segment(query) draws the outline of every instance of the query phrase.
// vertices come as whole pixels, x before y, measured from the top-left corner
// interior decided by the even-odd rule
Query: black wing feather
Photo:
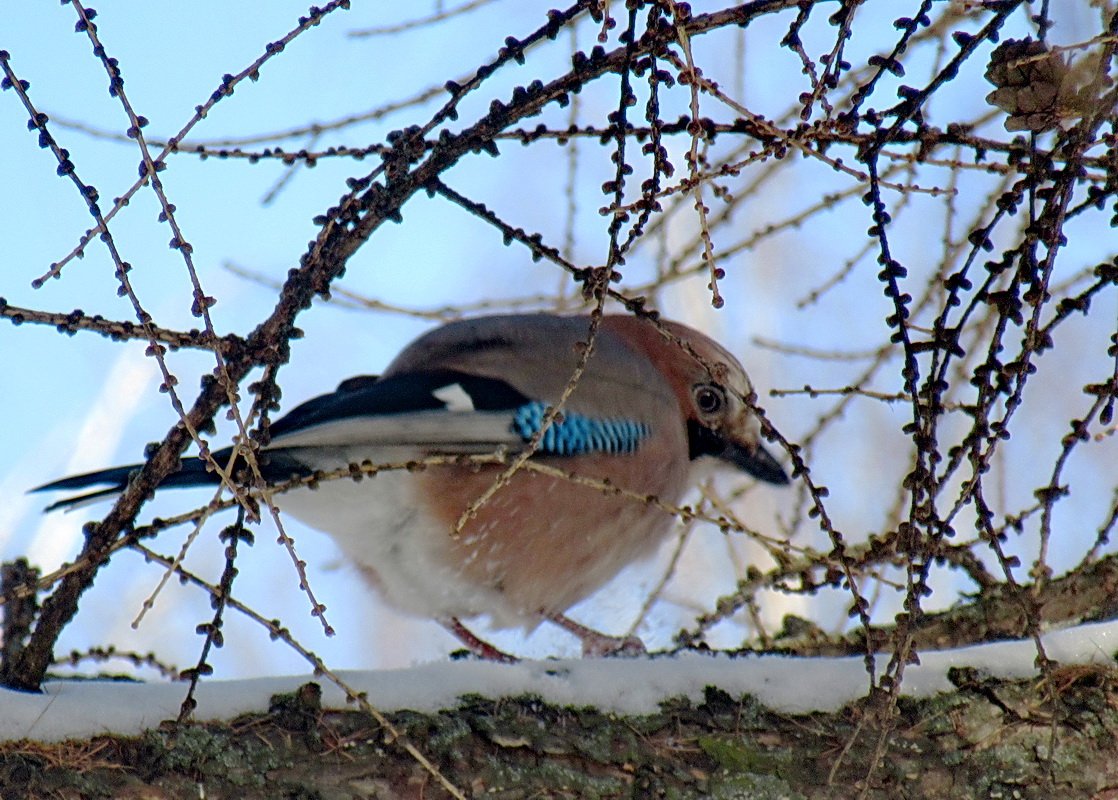
[[[529,402],[528,398],[504,381],[450,370],[439,370],[390,376],[377,379],[369,375],[345,380],[335,392],[314,398],[302,404],[271,425],[269,432],[273,438],[328,422],[357,417],[368,417],[444,409],[447,404],[432,393],[449,386],[458,385],[470,397],[476,411],[492,411],[513,410]]]
[[[336,391],[308,400],[271,424],[269,432],[273,438],[340,420],[366,416],[371,417],[445,409],[447,404],[433,393],[448,386],[457,385],[469,397],[476,411],[499,411],[516,409],[530,400],[504,381],[451,370],[439,370],[379,378],[375,376],[358,376],[342,382]],[[35,488],[31,492],[83,489],[103,485],[109,487],[82,496],[63,499],[49,506],[48,510],[76,505],[120,492],[125,488],[132,473],[141,468],[140,463],[67,477]],[[259,453],[258,460],[264,478],[271,483],[311,474],[312,470],[288,453],[281,449]],[[216,485],[220,480],[202,459],[184,458],[180,470],[164,478],[161,487],[178,487]],[[219,463],[227,463],[232,453],[231,447],[216,451],[214,458]]]

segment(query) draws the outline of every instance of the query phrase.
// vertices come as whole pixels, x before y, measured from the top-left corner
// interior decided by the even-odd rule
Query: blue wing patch
[[[548,455],[572,456],[598,453],[612,455],[635,453],[642,440],[651,435],[651,427],[645,423],[619,418],[596,418],[576,413],[564,412],[561,419],[554,422],[544,434],[538,452]],[[512,429],[528,442],[541,429],[547,406],[544,402],[532,401],[521,406],[514,411]]]

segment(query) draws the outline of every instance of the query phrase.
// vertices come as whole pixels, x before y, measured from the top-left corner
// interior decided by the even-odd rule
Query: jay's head
[[[651,323],[628,316],[606,317],[608,327],[616,327],[621,335],[631,340],[639,340],[644,350],[668,378],[686,419],[689,448],[691,459],[713,458],[730,464],[765,482],[782,485],[790,481],[775,457],[762,445],[760,421],[750,405],[754,394],[753,386],[743,367],[731,353],[710,338],[684,325],[664,320],[659,324],[676,340],[663,336]]]

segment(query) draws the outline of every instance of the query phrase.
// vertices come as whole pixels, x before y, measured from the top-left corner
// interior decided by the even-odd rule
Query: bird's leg
[[[579,623],[560,613],[547,613],[544,617],[580,639],[583,657],[622,656],[636,656],[645,654],[647,651],[641,639],[635,636],[625,637],[610,636],[594,630]]]
[[[471,631],[457,617],[452,617],[446,620],[439,620],[440,624],[453,635],[478,657],[484,660],[505,663],[517,663],[519,659],[502,651],[479,637]]]

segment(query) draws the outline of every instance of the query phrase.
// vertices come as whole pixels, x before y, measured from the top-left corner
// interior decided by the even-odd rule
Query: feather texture
[[[776,484],[788,479],[759,441],[759,422],[743,399],[753,388],[737,360],[707,337],[675,323],[664,323],[668,336],[648,321],[626,316],[604,316],[594,348],[560,413],[541,437],[533,458],[590,480],[578,481],[522,470],[493,492],[504,466],[447,464],[416,472],[385,472],[365,481],[330,480],[276,494],[279,509],[331,534],[355,567],[394,604],[413,613],[440,618],[488,614],[497,625],[531,627],[588,596],[630,562],[654,552],[672,525],[672,518],[654,503],[633,501],[631,494],[676,503],[690,482],[693,462],[713,458]],[[403,462],[433,454],[468,455],[498,450],[518,452],[540,432],[547,410],[564,396],[585,347],[590,318],[540,314],[485,317],[452,323],[429,332],[404,349],[380,376],[352,377],[330,393],[308,400],[270,425],[270,442],[257,455],[265,479],[273,483],[365,462]],[[51,508],[75,506],[123,490],[136,465],[66,478],[36,489],[46,491],[109,487],[57,502]],[[217,483],[217,476],[196,457],[163,482],[168,487]],[[467,508],[475,512],[459,532],[455,528]],[[232,456],[228,448],[214,455],[223,464]]]

